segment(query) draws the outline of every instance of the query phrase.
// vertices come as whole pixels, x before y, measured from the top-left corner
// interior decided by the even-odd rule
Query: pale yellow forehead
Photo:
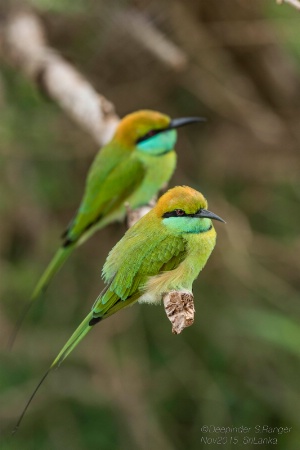
[[[188,214],[192,214],[201,209],[207,209],[207,202],[204,196],[199,192],[187,186],[178,186],[171,189],[164,194],[159,200],[156,207],[158,215],[162,216],[166,212],[172,211],[176,209],[180,209],[184,210]]]

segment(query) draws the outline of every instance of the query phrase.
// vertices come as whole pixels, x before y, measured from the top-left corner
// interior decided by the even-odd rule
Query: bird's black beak
[[[205,218],[207,218],[220,221],[221,222],[226,223],[223,219],[214,213],[210,211],[203,209],[202,209],[194,215],[194,217]]]
[[[189,124],[201,122],[206,122],[206,119],[203,117],[186,117],[182,118],[172,119],[167,129],[173,129],[181,127]]]
[[[162,129],[157,129],[151,130],[145,135],[141,137],[137,140],[137,144],[138,143],[142,142],[158,134],[187,125],[189,124],[201,122],[205,122],[206,120],[205,118],[201,117],[185,117],[187,118],[182,118],[172,119],[167,127]]]

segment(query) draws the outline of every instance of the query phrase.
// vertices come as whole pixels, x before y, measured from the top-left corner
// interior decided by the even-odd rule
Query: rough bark
[[[172,334],[180,334],[183,330],[183,329],[192,325],[194,321],[194,315],[195,311],[194,304],[194,298],[192,292],[188,291],[172,291],[164,295],[163,301],[166,313],[172,325]]]

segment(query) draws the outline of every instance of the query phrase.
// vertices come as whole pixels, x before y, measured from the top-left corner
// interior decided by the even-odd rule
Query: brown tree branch
[[[284,3],[288,4],[292,6],[298,10],[300,10],[300,1],[298,0],[277,0],[278,5],[279,4],[283,4]]]
[[[37,16],[30,12],[19,12],[8,17],[1,29],[1,35],[0,56],[13,66],[19,69],[54,101],[59,104],[62,109],[100,145],[109,141],[119,121],[118,117],[115,112],[113,104],[95,90],[91,85],[72,65],[67,62],[54,50],[47,44],[42,24]]]

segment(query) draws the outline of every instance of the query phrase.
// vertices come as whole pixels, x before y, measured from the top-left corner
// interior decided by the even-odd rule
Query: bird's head
[[[141,110],[136,112],[129,114],[122,119],[117,128],[115,135],[113,139],[131,149],[133,148],[149,155],[161,155],[173,150],[177,139],[177,128],[195,122],[202,122],[206,120],[200,117],[189,117],[176,119],[172,119],[168,116],[156,111],[148,110]]]
[[[217,220],[223,222],[225,221],[215,214],[207,210],[208,205],[206,200],[201,193],[187,186],[178,186],[169,190],[159,199],[155,208],[155,213],[157,217],[161,219],[164,226],[168,227],[169,230],[176,233],[199,233],[209,231],[212,227],[212,220]]]

